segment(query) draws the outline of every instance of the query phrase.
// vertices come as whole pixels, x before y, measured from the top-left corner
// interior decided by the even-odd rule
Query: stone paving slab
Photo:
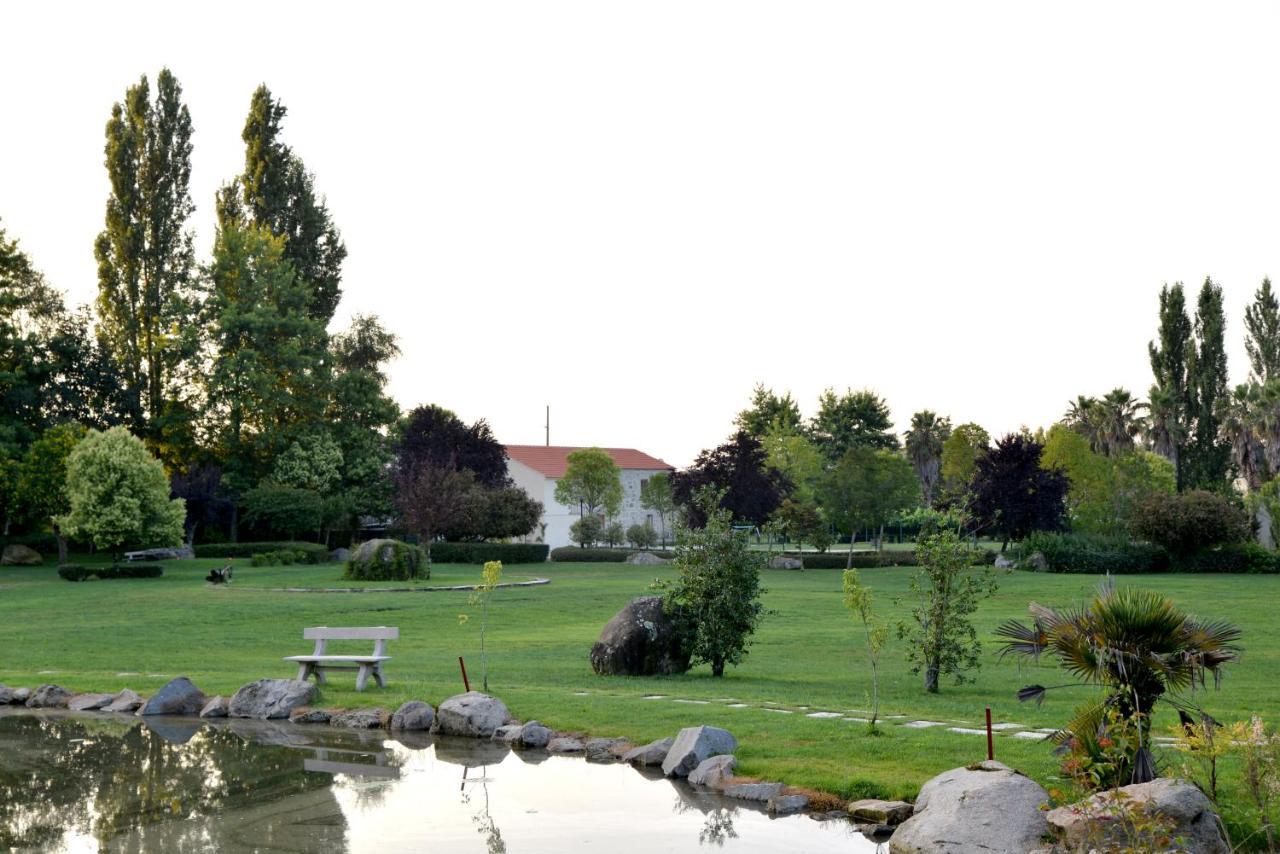
[[[924,720],[918,720],[900,724],[901,727],[913,729],[924,729],[937,726],[945,726],[944,722]]]

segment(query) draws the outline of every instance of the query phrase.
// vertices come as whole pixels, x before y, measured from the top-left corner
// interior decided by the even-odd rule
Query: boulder
[[[1002,554],[998,554],[994,562],[994,568],[999,569],[1010,570],[1016,568],[1016,563],[1012,560]]]
[[[584,745],[580,740],[572,737],[561,736],[549,739],[546,750],[551,753],[580,753],[584,751]]]
[[[110,703],[103,707],[103,711],[110,712],[126,713],[133,714],[144,704],[144,699],[135,692],[129,689],[124,689],[114,695]]]
[[[667,737],[633,749],[624,754],[622,761],[637,766],[660,766],[665,759],[674,743],[674,738]]]
[[[472,691],[451,697],[441,703],[436,713],[437,729],[441,734],[487,738],[491,738],[496,730],[505,723],[510,716],[507,708],[501,700],[480,692]]]
[[[1047,572],[1049,568],[1048,562],[1043,553],[1036,551],[1024,561],[1024,568],[1039,572]]]
[[[331,551],[329,557],[330,561],[336,563],[346,563],[351,557],[351,551],[346,548],[339,547]]]
[[[773,815],[788,815],[800,812],[806,809],[809,803],[809,796],[802,794],[779,794],[770,798],[767,803],[767,811]]]
[[[429,730],[434,723],[435,715],[434,709],[427,703],[420,701],[408,701],[400,706],[392,715],[390,726],[391,730]]]
[[[112,702],[114,695],[98,693],[79,694],[67,701],[67,709],[74,711],[93,711],[100,710]]]
[[[217,696],[208,701],[200,711],[199,717],[204,718],[224,718],[229,716],[229,699],[223,696]]]
[[[782,794],[783,784],[779,782],[757,782],[755,783],[743,783],[729,784],[723,787],[723,792],[726,797],[752,801],[767,802]]]
[[[521,727],[516,746],[535,749],[546,748],[551,738],[551,730],[536,721],[530,721]]]
[[[508,743],[513,742],[520,738],[521,733],[523,726],[519,724],[509,724],[498,727],[495,731],[492,737],[493,740]]]
[[[802,559],[798,558],[780,555],[775,557],[770,560],[768,566],[770,569],[783,570],[802,570],[804,567]]]
[[[38,687],[25,702],[25,706],[29,708],[58,708],[65,707],[74,694],[58,685],[46,684]]]
[[[146,701],[136,713],[141,716],[154,715],[197,715],[207,702],[207,697],[184,675],[170,681]]]
[[[688,781],[692,784],[712,788],[722,788],[725,780],[731,778],[736,767],[736,758],[730,754],[712,756],[699,764],[688,776]]]
[[[332,715],[329,722],[331,726],[355,729],[374,729],[381,728],[386,725],[390,718],[390,714],[383,708],[368,708],[343,712]]]
[[[3,551],[0,555],[0,565],[13,566],[29,566],[40,565],[44,560],[39,553],[27,546],[19,544],[12,544],[4,547]]]
[[[897,827],[890,841],[890,854],[967,854],[974,851],[1020,853],[1039,848],[1049,826],[1041,807],[1048,799],[1048,793],[1031,779],[996,761],[985,761],[977,764],[944,772],[923,784],[916,802],[914,815]]]
[[[316,699],[317,687],[311,682],[293,679],[261,679],[243,686],[233,695],[229,703],[228,712],[229,717],[261,719],[287,719],[294,709],[310,705]]]
[[[662,764],[664,775],[670,777],[686,777],[704,760],[715,755],[734,753],[738,746],[736,739],[726,730],[708,726],[687,727],[680,731]]]
[[[20,689],[10,688],[0,684],[0,705],[9,705],[25,703],[25,701],[30,695],[28,691],[26,698],[19,698],[19,692],[26,689]]]
[[[666,559],[647,551],[637,551],[629,555],[625,561],[626,564],[633,565],[648,566],[665,565],[670,563],[670,560]]]
[[[604,627],[598,640],[590,650],[590,660],[595,673],[603,675],[667,675],[686,672],[689,666],[689,655],[681,649],[674,622],[664,610],[662,597],[651,596],[634,599],[614,616]]]
[[[876,799],[864,799],[851,802],[847,805],[847,812],[854,820],[859,822],[889,825],[897,825],[910,818],[914,811],[913,805],[902,801],[888,801]]]
[[[289,722],[297,724],[329,724],[331,719],[332,714],[329,710],[316,708],[304,707],[299,707],[290,712],[289,717]]]
[[[1121,796],[1112,791],[1098,793],[1079,803],[1057,808],[1048,813],[1047,818],[1057,837],[1060,846],[1071,851],[1134,844],[1130,835],[1123,835],[1116,827],[1115,814],[1140,810],[1158,825],[1160,834],[1180,840],[1180,849],[1199,854],[1227,854],[1231,852],[1221,820],[1206,795],[1194,785],[1184,780],[1172,778],[1160,778],[1150,782],[1126,786],[1117,790]]]
[[[592,738],[587,741],[584,746],[585,757],[587,762],[604,763],[617,762],[631,746],[624,738]]]

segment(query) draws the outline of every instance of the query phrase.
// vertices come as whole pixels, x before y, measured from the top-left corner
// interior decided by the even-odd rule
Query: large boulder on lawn
[[[406,580],[431,577],[426,563],[424,551],[418,546],[392,539],[374,539],[362,543],[352,551],[350,558],[346,565],[346,577],[355,580]]]
[[[261,679],[241,687],[230,700],[228,711],[229,717],[261,719],[286,719],[294,709],[310,705],[316,699],[317,687],[311,682],[293,679]]]
[[[1036,782],[998,762],[985,761],[977,764],[944,772],[924,784],[916,801],[914,815],[899,826],[890,840],[890,854],[968,854],[977,850],[994,854],[1021,854],[1041,847],[1049,826],[1041,807],[1048,799],[1048,793]]]
[[[629,555],[625,561],[626,564],[633,565],[648,566],[665,565],[671,562],[667,559],[663,558],[650,552],[644,551],[638,551]]]
[[[27,546],[19,544],[12,544],[5,547],[0,555],[0,565],[24,566],[40,565],[44,560],[39,553]]]
[[[804,567],[802,559],[786,556],[777,556],[770,560],[768,566],[771,569],[784,570],[802,570]]]
[[[421,701],[408,701],[400,706],[392,715],[390,729],[404,731],[429,730],[435,721],[435,710],[428,704]]]
[[[662,764],[662,769],[666,777],[686,777],[706,759],[714,755],[731,754],[737,749],[738,744],[735,737],[726,730],[709,726],[686,727],[680,731]]]
[[[667,675],[685,672],[689,667],[689,654],[682,650],[674,622],[664,609],[662,597],[651,596],[634,599],[604,625],[599,639],[590,650],[590,660],[595,673],[603,675]]]
[[[208,699],[187,677],[181,676],[170,681],[146,701],[136,714],[143,716],[156,715],[180,715],[195,716],[202,710]]]
[[[25,706],[29,708],[56,708],[65,707],[74,695],[66,689],[56,685],[46,684],[38,687],[25,702]]]
[[[1140,810],[1155,825],[1159,825],[1161,835],[1179,840],[1179,849],[1200,854],[1227,854],[1231,851],[1221,821],[1212,804],[1202,791],[1187,781],[1171,778],[1160,778],[1151,782],[1121,787],[1118,804],[1116,792],[1100,792],[1079,803],[1057,808],[1047,813],[1047,820],[1055,832],[1059,846],[1070,851],[1094,848],[1110,850],[1110,845],[1123,846],[1131,843],[1112,816],[1121,803],[1125,812]]]
[[[496,730],[506,722],[510,716],[507,708],[501,700],[481,692],[472,691],[448,698],[437,708],[436,717],[438,731],[443,734],[484,738],[491,738]]]

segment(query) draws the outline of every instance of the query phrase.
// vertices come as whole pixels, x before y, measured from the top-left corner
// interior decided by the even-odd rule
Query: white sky
[[[284,136],[315,174],[349,249],[337,327],[353,313],[377,313],[401,338],[404,355],[392,368],[392,391],[403,407],[434,401],[470,420],[484,415],[506,443],[541,443],[544,404],[551,403],[553,443],[634,446],[679,465],[725,438],[756,381],[793,392],[808,415],[823,387],[871,387],[887,398],[900,429],[924,406],[998,432],[1058,419],[1071,397],[1124,385],[1145,396],[1159,285],[1181,279],[1194,290],[1208,273],[1226,289],[1232,382],[1244,380],[1242,310],[1264,275],[1280,276],[1280,129],[1276,89],[1280,8],[1273,4],[636,2],[381,4],[252,3],[158,4],[9,4],[3,15],[0,217],[53,283],[83,302],[97,293],[92,247],[107,196],[102,130],[112,104],[138,76],[169,65],[182,83],[195,125],[193,182],[198,250],[208,258],[214,190],[242,167],[241,129],[252,90],[262,81],[289,107]]]

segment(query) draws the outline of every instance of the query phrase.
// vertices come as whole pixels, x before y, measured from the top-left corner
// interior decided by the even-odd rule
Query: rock
[[[756,783],[740,783],[726,785],[723,789],[724,796],[744,800],[766,802],[782,794],[783,784],[778,782],[760,782]]]
[[[788,815],[803,811],[808,807],[809,796],[801,794],[779,794],[770,798],[767,803],[767,809],[770,814],[777,815]]]
[[[775,557],[770,560],[768,566],[771,569],[784,570],[802,570],[804,567],[802,559],[780,555]]]
[[[29,700],[33,693],[31,689],[23,687],[25,688],[18,688],[13,690],[13,704],[24,705]]]
[[[542,725],[537,721],[529,721],[520,730],[517,746],[536,749],[546,747],[551,739],[551,733],[550,729]]]
[[[1179,849],[1200,854],[1228,854],[1232,850],[1226,839],[1222,823],[1212,804],[1202,791],[1188,781],[1172,778],[1160,778],[1150,782],[1126,786],[1116,790],[1123,795],[1116,804],[1116,792],[1101,792],[1079,803],[1054,809],[1047,814],[1048,823],[1056,832],[1060,845],[1069,850],[1088,848],[1110,848],[1108,844],[1133,845],[1130,835],[1122,835],[1113,816],[1118,812],[1127,813],[1138,810],[1160,823],[1160,835],[1180,840]]]
[[[1007,570],[1016,568],[1016,563],[1012,560],[1002,554],[998,554],[994,562],[994,568]]]
[[[890,825],[897,825],[910,818],[914,811],[913,805],[902,801],[888,801],[876,799],[864,799],[848,803],[847,811],[855,821],[870,823]]]
[[[311,682],[293,679],[261,679],[243,686],[231,698],[228,711],[229,716],[238,718],[267,719],[286,719],[295,708],[308,706],[316,699],[317,687]]]
[[[19,544],[13,544],[5,546],[0,556],[0,565],[13,566],[32,566],[42,564],[43,558],[39,553],[27,546]]]
[[[704,760],[714,755],[734,753],[738,746],[736,739],[726,730],[708,726],[686,727],[679,732],[668,754],[662,764],[663,773],[669,777],[685,777],[695,769]]]
[[[553,753],[580,753],[584,751],[584,745],[580,740],[570,737],[556,737],[549,740],[547,747],[548,752]]]
[[[631,565],[650,566],[670,564],[670,560],[666,559],[647,551],[638,551],[629,555],[624,563]]]
[[[438,731],[443,734],[487,738],[491,738],[498,727],[503,725],[509,717],[508,709],[501,700],[480,692],[472,691],[451,697],[441,703],[436,713]]]
[[[29,708],[56,708],[65,707],[70,699],[74,696],[71,692],[57,685],[47,684],[38,687],[25,702],[25,706]]]
[[[914,815],[897,827],[890,841],[890,854],[967,854],[974,851],[1020,853],[1040,847],[1049,827],[1041,807],[1048,799],[1048,793],[1031,779],[996,761],[985,761],[977,764],[944,772],[925,783],[916,801]]]
[[[492,740],[510,743],[520,738],[521,732],[523,726],[519,724],[509,724],[498,727],[492,736]]]
[[[290,712],[289,717],[289,722],[297,724],[329,724],[332,716],[332,714],[329,710],[309,707],[299,707]]]
[[[665,759],[674,743],[674,738],[667,737],[633,749],[624,754],[622,761],[637,766],[660,766]]]
[[[104,712],[135,713],[143,704],[145,699],[130,689],[123,689],[115,695],[110,703],[103,708]]]
[[[346,548],[339,547],[331,551],[329,557],[330,561],[336,563],[346,563],[351,557],[351,551]]]
[[[598,763],[610,763],[618,761],[630,747],[627,741],[621,738],[592,738],[585,743],[584,748],[586,761]]]
[[[1047,560],[1043,553],[1036,551],[1025,560],[1025,568],[1038,572],[1047,572],[1050,568]]]
[[[736,767],[736,758],[730,754],[712,756],[699,764],[688,776],[688,780],[691,784],[713,788],[722,788],[725,780],[731,778]]]
[[[1276,548],[1275,538],[1272,532],[1272,518],[1265,502],[1259,501],[1255,514],[1256,526],[1256,541],[1265,548],[1273,550]]]
[[[217,696],[208,701],[200,711],[199,717],[204,718],[224,718],[229,716],[229,699],[223,696]]]
[[[77,695],[67,702],[67,709],[74,711],[93,711],[100,710],[112,702],[114,695],[110,694],[102,694],[89,693]]]
[[[368,708],[344,712],[332,715],[329,722],[331,726],[355,729],[376,729],[385,726],[390,718],[390,714],[383,708]]]
[[[667,675],[686,672],[689,666],[689,655],[681,650],[674,623],[664,611],[662,598],[657,596],[635,598],[607,622],[590,652],[590,660],[595,673],[603,675]]]
[[[9,705],[23,703],[25,699],[18,699],[18,692],[25,689],[18,689],[10,688],[0,684],[0,705]],[[29,697],[29,691],[27,696]]]
[[[197,715],[207,702],[207,697],[184,675],[170,681],[146,701],[136,713],[141,716],[154,715]]]
[[[408,701],[400,706],[392,716],[390,726],[391,730],[429,730],[435,721],[435,711],[429,704],[421,701]]]
[[[833,810],[829,811],[816,813],[810,813],[809,816],[812,820],[821,821],[844,820],[849,818],[849,814],[842,810]]]
[[[360,579],[380,579],[384,580],[429,577],[428,568],[425,564],[425,554],[417,547],[397,540],[384,538],[365,541],[350,552],[349,563],[352,569],[349,577]]]

